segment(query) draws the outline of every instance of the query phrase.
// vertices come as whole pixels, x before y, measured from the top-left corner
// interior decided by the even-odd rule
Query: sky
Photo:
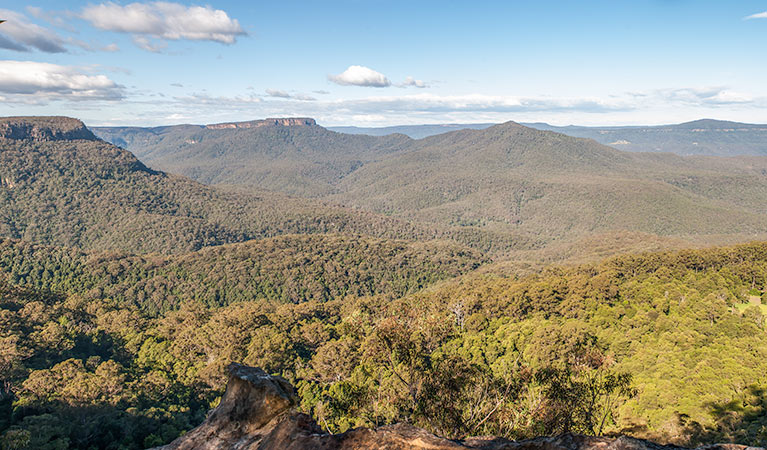
[[[566,1],[386,1],[382,0],[147,2],[35,0],[0,3],[0,62],[0,115],[65,115],[80,118],[87,124],[152,126],[185,123],[201,124],[275,117],[313,117],[322,125],[382,126],[429,123],[544,122],[556,125],[647,125],[684,122],[704,118],[767,124],[767,1],[654,0]]]

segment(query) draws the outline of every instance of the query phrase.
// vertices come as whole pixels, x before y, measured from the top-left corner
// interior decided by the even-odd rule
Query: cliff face
[[[49,141],[66,140],[99,140],[80,120],[67,117],[6,117],[0,119],[0,138],[19,140]]]
[[[257,128],[267,126],[316,126],[315,120],[310,118],[268,118],[268,119],[240,122],[234,122],[205,125],[207,129],[240,129]]]
[[[396,450],[416,450],[420,449],[439,450],[475,449],[486,450],[680,450],[682,447],[666,446],[628,437],[608,438],[568,434],[522,441],[511,441],[495,437],[472,438],[462,441],[453,441],[441,438],[413,426],[401,424],[370,429],[356,429],[334,435],[323,432],[310,416],[296,412],[297,398],[293,388],[284,378],[268,375],[262,369],[233,364],[229,366],[230,376],[226,391],[218,407],[212,411],[204,423],[171,443],[155,450],[259,450],[274,449],[301,450],[317,449],[336,450],[377,449]],[[718,444],[700,448],[707,450],[742,450],[757,448],[731,444]]]

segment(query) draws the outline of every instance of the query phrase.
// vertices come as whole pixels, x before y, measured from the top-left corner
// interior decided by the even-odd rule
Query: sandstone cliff
[[[53,117],[10,117],[0,118],[0,138],[19,140],[25,139],[37,141],[51,141],[81,139],[84,140],[97,140],[98,138],[79,120],[67,117]]]
[[[409,450],[425,449],[436,450],[476,449],[487,450],[681,450],[681,447],[660,445],[647,441],[628,437],[608,438],[568,434],[522,441],[511,441],[500,438],[472,438],[462,441],[453,441],[441,438],[413,426],[401,424],[370,429],[357,429],[334,435],[323,432],[310,416],[296,412],[297,397],[292,386],[283,378],[269,375],[260,369],[234,364],[229,366],[230,376],[226,391],[218,407],[211,412],[203,424],[169,444],[156,450],[182,450],[199,449],[206,450],[307,449],[346,450],[368,449]],[[699,450],[737,450],[756,449],[740,445],[718,444],[700,448]]]
[[[315,120],[310,118],[266,118],[268,119],[240,122],[236,122],[213,124],[206,125],[206,128],[211,129],[241,129],[256,128],[268,126],[316,126]]]

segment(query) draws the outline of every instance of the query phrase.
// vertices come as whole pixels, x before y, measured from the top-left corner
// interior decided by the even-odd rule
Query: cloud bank
[[[79,16],[98,29],[130,34],[138,46],[147,50],[156,51],[164,47],[166,41],[184,40],[209,41],[225,44],[232,44],[236,42],[237,37],[246,35],[238,21],[229,17],[225,11],[214,9],[209,6],[187,6],[177,3],[159,1],[146,3],[132,3],[125,5],[110,2],[86,6]],[[160,43],[151,43],[149,38],[158,39]]]

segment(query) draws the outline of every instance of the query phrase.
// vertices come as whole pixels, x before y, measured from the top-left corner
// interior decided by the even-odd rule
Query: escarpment
[[[226,390],[218,407],[213,410],[201,425],[167,445],[154,450],[260,450],[275,449],[298,450],[320,449],[329,450],[383,449],[390,450],[448,450],[467,449],[490,450],[682,450],[683,447],[657,444],[649,441],[623,436],[615,438],[568,434],[517,441],[493,437],[479,437],[458,441],[441,438],[419,428],[406,424],[384,426],[373,429],[359,428],[338,434],[325,433],[310,416],[297,411],[298,400],[294,388],[282,377],[269,375],[261,369],[231,363],[228,369],[230,375]],[[699,450],[755,450],[758,448],[732,444],[717,444],[699,448]]]
[[[239,122],[233,122],[213,124],[206,125],[206,128],[211,129],[239,129],[258,128],[268,126],[316,126],[316,120],[309,118],[268,118],[267,119]]]
[[[19,140],[46,141],[75,140],[98,140],[98,138],[86,127],[83,122],[77,119],[66,117],[50,116],[52,117],[10,117],[0,118],[0,138]]]

